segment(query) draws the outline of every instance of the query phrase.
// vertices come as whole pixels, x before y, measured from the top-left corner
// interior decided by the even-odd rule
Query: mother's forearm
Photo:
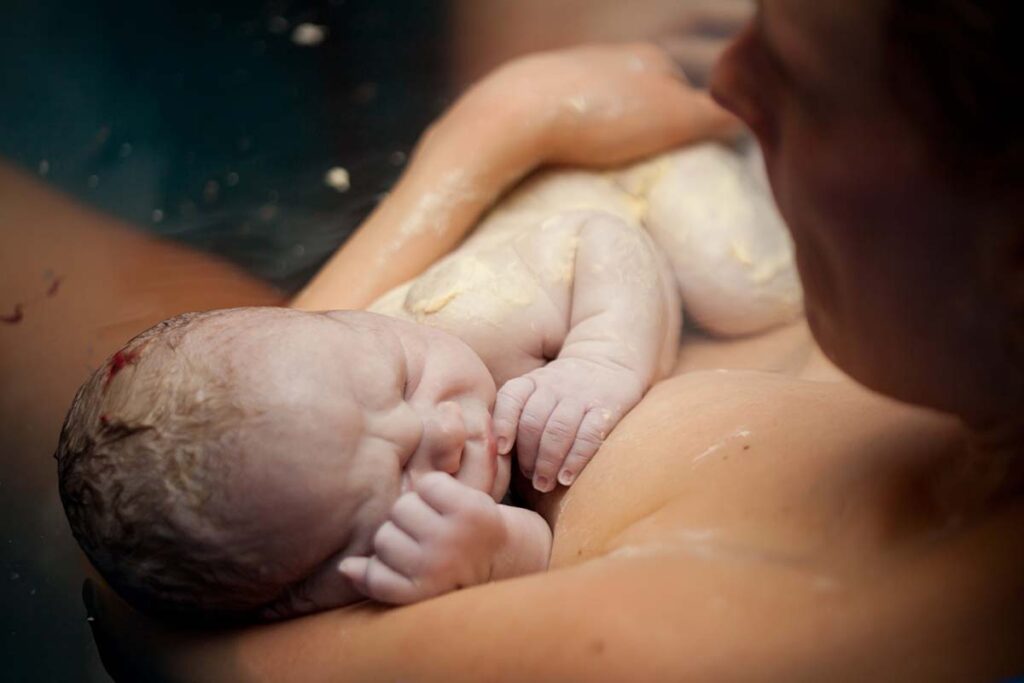
[[[541,128],[524,125],[513,104],[499,111],[470,97],[464,98],[422,137],[407,171],[390,194],[290,305],[304,310],[361,309],[392,288],[417,275],[456,246],[501,193],[540,164],[542,153]]]

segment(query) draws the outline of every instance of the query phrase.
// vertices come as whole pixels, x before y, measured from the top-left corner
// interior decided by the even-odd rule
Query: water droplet
[[[164,218],[164,212],[160,209],[154,209],[151,216],[154,223],[160,223]]]
[[[100,183],[100,179],[99,176],[94,174],[89,176],[87,182],[89,188],[94,189],[98,187]]]
[[[294,44],[305,47],[313,47],[319,45],[326,39],[328,31],[326,26],[309,23],[303,23],[296,26],[291,35],[291,39]]]
[[[339,192],[346,192],[351,186],[350,174],[344,167],[333,167],[327,171],[324,177],[325,184],[330,187]]]
[[[132,154],[133,149],[131,143],[123,143],[119,149],[119,157],[124,159],[128,157]]]
[[[230,172],[226,175],[225,182],[227,186],[232,187],[237,186],[241,178],[237,172]]]
[[[50,164],[48,160],[44,159],[39,162],[38,167],[38,172],[40,176],[45,176],[49,174],[50,168]]]

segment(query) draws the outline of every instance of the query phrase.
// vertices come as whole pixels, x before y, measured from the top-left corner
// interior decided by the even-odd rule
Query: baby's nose
[[[467,437],[467,432],[461,406],[455,402],[447,401],[438,405],[435,414],[426,422],[424,438],[429,454],[429,458],[432,468],[452,474],[458,471],[461,463],[462,453]]]

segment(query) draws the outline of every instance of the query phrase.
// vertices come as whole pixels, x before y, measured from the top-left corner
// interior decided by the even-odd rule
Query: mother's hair
[[[935,149],[937,162],[947,169],[966,164],[969,174],[988,186],[993,179],[1020,180],[1024,136],[1019,129],[1024,116],[1024,99],[1021,95],[1021,79],[1015,65],[1024,31],[1024,5],[1018,0],[887,0],[883,27],[889,84],[896,100],[911,118],[921,124],[926,137],[945,141]]]

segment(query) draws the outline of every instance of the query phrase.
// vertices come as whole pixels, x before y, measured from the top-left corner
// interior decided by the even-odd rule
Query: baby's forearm
[[[665,371],[664,351],[671,350],[673,360],[681,323],[678,293],[654,246],[643,231],[605,214],[593,214],[583,219],[576,256],[569,331],[559,355],[560,359],[584,359],[632,372],[645,389]]]
[[[542,517],[533,511],[506,505],[500,505],[500,512],[506,526],[507,540],[495,557],[491,579],[498,580],[539,572],[546,570],[549,562],[552,543],[552,534],[548,525]]]

